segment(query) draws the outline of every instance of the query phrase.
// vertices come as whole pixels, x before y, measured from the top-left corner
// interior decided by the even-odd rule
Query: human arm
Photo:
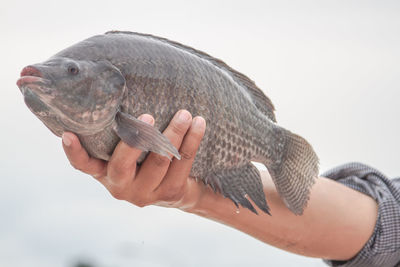
[[[164,133],[179,150],[182,156],[180,161],[173,159],[171,163],[167,158],[151,153],[139,168],[135,163],[142,152],[121,142],[118,144],[109,162],[100,161],[89,157],[75,136],[69,133],[64,134],[64,148],[71,163],[74,167],[93,176],[103,184],[115,198],[126,200],[138,206],[144,206],[152,204],[177,208],[223,223],[246,233],[267,243],[291,252],[313,257],[346,260],[357,254],[368,240],[373,232],[377,215],[377,204],[373,199],[343,185],[322,177],[318,178],[312,189],[308,206],[302,216],[296,216],[289,211],[280,199],[271,179],[267,172],[262,173],[266,197],[271,209],[272,217],[259,211],[259,216],[245,209],[241,209],[238,214],[233,203],[219,194],[215,194],[210,188],[188,177],[199,144],[204,133],[205,125],[204,120],[198,117],[192,120],[191,115],[181,110],[181,114],[186,114],[187,119],[179,121],[176,115]],[[152,125],[153,121],[148,114],[140,118]]]
[[[261,172],[264,181],[264,191],[272,213],[272,217],[258,210],[259,216],[245,209],[240,209],[239,213],[235,212],[236,208],[230,201],[214,194],[208,188],[206,194],[202,195],[196,206],[190,212],[221,222],[246,233],[264,242],[287,251],[311,257],[340,260],[348,260],[358,253],[370,237],[373,232],[377,216],[377,204],[373,199],[363,194],[324,177],[319,177],[311,190],[309,203],[302,216],[297,216],[289,211],[279,196],[268,172]]]

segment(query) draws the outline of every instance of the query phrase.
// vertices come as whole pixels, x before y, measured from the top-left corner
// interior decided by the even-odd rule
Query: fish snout
[[[27,85],[42,83],[47,80],[43,78],[43,73],[36,67],[31,65],[24,67],[20,74],[20,78],[17,81],[17,85],[20,89],[24,86],[29,86]]]
[[[30,65],[23,68],[23,70],[21,72],[20,76],[22,77],[26,76],[30,76],[43,77],[42,74],[36,67]]]

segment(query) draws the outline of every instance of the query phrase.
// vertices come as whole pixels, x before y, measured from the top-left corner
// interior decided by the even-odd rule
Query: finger
[[[107,188],[116,198],[120,198],[120,196],[115,196],[126,190],[129,185],[132,181],[135,175],[137,162],[140,156],[143,151],[136,148],[130,146],[122,141],[120,141],[116,147],[110,160],[108,164],[107,177],[107,184],[104,184]],[[154,118],[150,115],[144,114],[140,116],[139,115],[139,119],[151,125],[155,124],[154,123]]]
[[[106,169],[106,162],[99,159],[94,158],[90,157],[86,151],[82,146],[78,138],[75,134],[68,132],[63,132],[62,138],[63,148],[65,152],[68,159],[73,167],[96,178],[99,178],[105,175]]]
[[[181,160],[174,160],[169,168],[167,173],[165,177],[159,186],[156,190],[157,194],[161,196],[164,201],[171,201],[180,199],[183,195],[185,188],[187,179],[190,173],[197,151],[205,132],[206,124],[205,120],[201,117],[194,117],[192,124],[185,137],[180,148]]]
[[[143,163],[138,173],[137,178],[135,181],[135,187],[140,188],[146,191],[153,191],[160,183],[167,171],[171,161],[167,157],[154,153],[150,153],[147,158]],[[184,137],[187,131],[191,124],[192,119],[191,115],[188,111],[184,110],[179,110],[175,115],[168,126],[163,133],[171,142],[175,147],[179,148]]]

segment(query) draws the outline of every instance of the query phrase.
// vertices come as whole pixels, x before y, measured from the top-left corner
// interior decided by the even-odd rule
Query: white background
[[[101,267],[110,266],[324,266],[321,261],[287,253],[264,244],[231,228],[179,211],[154,207],[137,208],[125,202],[114,200],[100,184],[70,167],[62,150],[61,143],[27,108],[15,83],[22,68],[26,65],[43,61],[60,50],[90,36],[110,30],[128,30],[155,34],[195,47],[223,60],[255,81],[274,102],[279,123],[287,128],[304,136],[314,147],[320,157],[321,171],[349,161],[360,161],[376,167],[391,177],[399,175],[400,130],[399,126],[400,68],[400,6],[398,1],[147,1],[38,1],[7,1],[1,3],[0,14],[0,75],[1,79],[0,110],[1,137],[0,142],[0,266],[72,266],[78,261],[84,261]]]

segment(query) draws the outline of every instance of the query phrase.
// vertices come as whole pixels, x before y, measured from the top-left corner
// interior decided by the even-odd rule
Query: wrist
[[[220,221],[227,216],[229,217],[237,215],[237,209],[233,202],[229,199],[224,197],[220,192],[214,192],[209,186],[202,184],[204,183],[197,182],[193,179],[191,182],[193,187],[185,203],[180,209],[186,212],[198,215],[199,216]]]
[[[199,208],[203,195],[206,190],[206,186],[202,183],[198,181],[197,182],[194,178],[188,177],[186,185],[185,192],[183,196],[174,206],[179,209],[186,212],[191,213],[195,213]]]

